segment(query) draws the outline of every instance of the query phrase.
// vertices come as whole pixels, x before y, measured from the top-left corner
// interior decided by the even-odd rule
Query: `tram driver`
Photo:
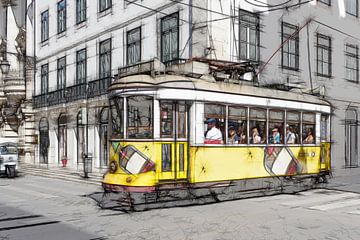
[[[208,128],[208,129],[205,136],[205,144],[221,144],[223,141],[222,134],[220,130],[220,129],[217,128],[216,123],[216,119],[212,118],[211,118],[206,121]]]

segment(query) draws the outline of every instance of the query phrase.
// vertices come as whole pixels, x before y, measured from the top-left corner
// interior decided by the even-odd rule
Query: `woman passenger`
[[[312,128],[309,128],[307,132],[307,136],[304,140],[303,143],[306,144],[312,144],[314,143],[313,130]]]

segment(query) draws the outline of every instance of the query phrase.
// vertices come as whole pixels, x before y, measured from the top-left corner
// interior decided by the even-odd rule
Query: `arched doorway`
[[[107,107],[103,107],[100,113],[99,133],[100,143],[100,167],[104,167],[108,165],[108,133],[109,113],[109,108]]]
[[[61,161],[61,159],[67,159],[67,116],[63,113],[59,115],[58,122],[58,163],[62,162]]]
[[[80,110],[77,115],[77,164],[83,163],[84,158],[83,158],[85,151],[85,125],[83,122],[82,110]]]
[[[44,117],[40,119],[39,124],[39,140],[40,144],[39,145],[40,159],[40,163],[44,164],[48,164],[48,149],[50,144],[49,137],[49,124],[48,120]]]
[[[358,165],[358,145],[357,147],[358,137],[357,117],[357,113],[355,109],[348,109],[346,110],[345,123],[345,139],[346,137],[345,146],[345,166],[348,167],[357,167]]]

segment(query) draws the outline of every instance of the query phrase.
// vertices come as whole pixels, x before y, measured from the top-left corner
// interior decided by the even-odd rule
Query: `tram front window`
[[[123,98],[114,98],[110,100],[111,122],[111,137],[114,138],[123,138]]]
[[[315,142],[315,132],[316,118],[314,113],[303,113],[303,127],[302,131],[303,139],[303,144],[314,144]]]
[[[220,144],[224,142],[225,130],[225,119],[226,113],[225,106],[220,105],[206,104],[204,110],[205,114],[205,126],[204,124],[205,132],[205,144]]]
[[[252,108],[254,109],[250,109],[250,117],[249,121],[250,131],[250,143],[253,144],[266,144],[266,137],[267,139],[266,132],[266,110],[264,109],[258,109]]]
[[[152,138],[153,134],[153,123],[152,119],[153,111],[153,98],[145,96],[135,96],[127,98],[127,132],[128,138],[133,139],[148,139]]]

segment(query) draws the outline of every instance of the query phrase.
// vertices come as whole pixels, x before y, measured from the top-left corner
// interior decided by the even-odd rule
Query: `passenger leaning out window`
[[[222,142],[222,135],[221,131],[217,128],[216,124],[216,120],[213,118],[211,118],[206,121],[208,128],[208,129],[205,135],[205,139],[204,143],[207,144],[221,144]]]

